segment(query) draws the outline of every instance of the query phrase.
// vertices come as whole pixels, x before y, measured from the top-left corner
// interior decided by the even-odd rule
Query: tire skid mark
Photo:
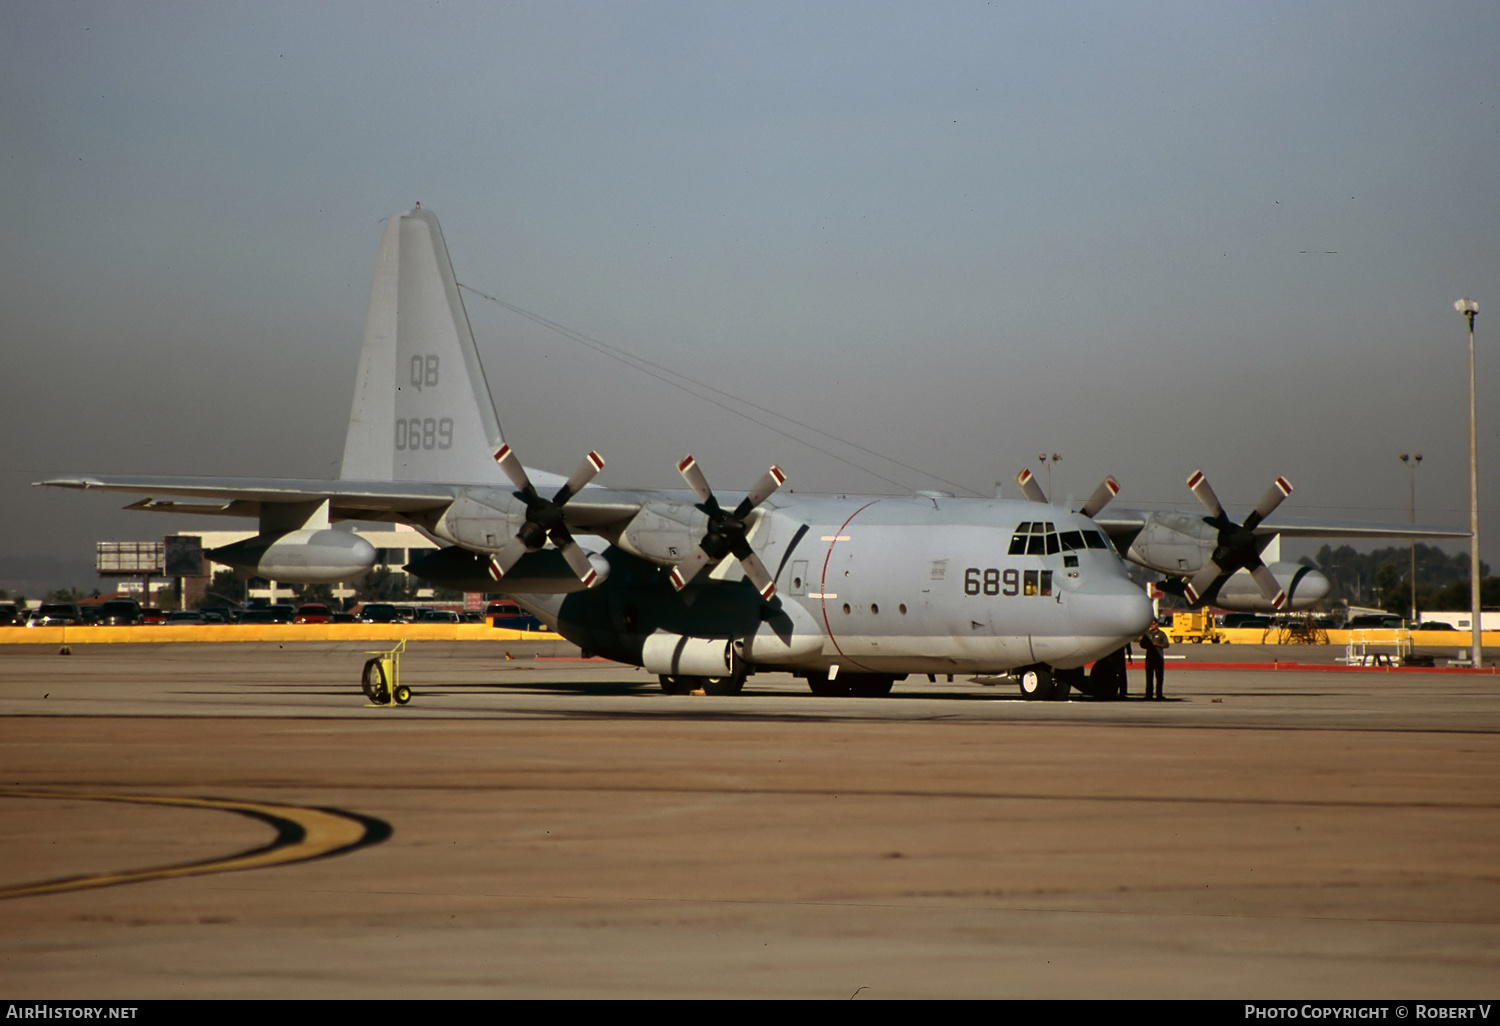
[[[75,876],[0,888],[0,900],[149,881],[266,868],[338,855],[359,848],[383,842],[391,836],[392,828],[383,820],[338,809],[201,797],[86,793],[0,788],[0,798],[100,801],[205,809],[240,814],[263,822],[276,829],[276,837],[268,844],[232,855],[161,867]]]

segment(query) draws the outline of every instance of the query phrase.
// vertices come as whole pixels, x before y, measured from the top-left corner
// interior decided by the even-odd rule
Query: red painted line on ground
[[[1500,672],[1500,668],[1494,667],[1475,668],[1455,667],[1383,666],[1355,666],[1336,664],[1286,662],[1174,662],[1167,665],[1168,670],[1194,669],[1199,670],[1265,670],[1357,672],[1380,672],[1494,675]],[[1139,660],[1130,660],[1130,668],[1137,668],[1143,665]]]

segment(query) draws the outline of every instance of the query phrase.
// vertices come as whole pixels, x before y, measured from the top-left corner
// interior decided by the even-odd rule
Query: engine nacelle
[[[1230,575],[1220,587],[1214,604],[1229,610],[1248,612],[1282,612],[1310,609],[1328,595],[1331,589],[1329,579],[1316,569],[1299,564],[1280,562],[1268,565],[1278,584],[1287,596],[1287,603],[1277,611],[1262,594],[1250,574],[1243,570]]]
[[[706,523],[706,516],[690,504],[674,503],[648,505],[637,514],[614,541],[616,545],[627,552],[661,565],[673,565],[685,559],[697,549]]]
[[[1200,516],[1176,512],[1157,512],[1146,515],[1144,526],[1132,541],[1124,557],[1137,565],[1169,575],[1191,575],[1199,570],[1211,556],[1217,543],[1217,530]]]
[[[295,583],[330,583],[349,580],[365,574],[376,564],[377,552],[369,542],[353,533],[324,528],[298,530],[281,534],[263,535],[208,551],[213,561],[277,581]]]

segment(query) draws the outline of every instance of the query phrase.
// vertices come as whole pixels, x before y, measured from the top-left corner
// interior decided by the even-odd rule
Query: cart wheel
[[[362,689],[372,703],[383,705],[388,703],[388,688],[384,669],[379,658],[372,658],[366,662],[362,677]]]
[[[394,691],[394,699],[397,705],[405,705],[409,703],[412,696],[412,692],[409,686],[402,684],[398,684]]]

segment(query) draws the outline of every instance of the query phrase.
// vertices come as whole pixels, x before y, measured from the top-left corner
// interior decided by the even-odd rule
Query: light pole
[[[1412,454],[1402,453],[1398,458],[1409,466],[1410,474],[1410,522],[1414,527],[1415,521],[1415,470],[1423,459],[1423,454],[1419,453]],[[1411,558],[1410,567],[1411,621],[1414,625],[1418,618],[1416,595],[1415,556],[1415,538],[1411,538],[1410,543]]]
[[[1049,503],[1053,501],[1052,497],[1051,474],[1052,464],[1060,460],[1060,455],[1056,453],[1052,453],[1049,460],[1048,454],[1044,452],[1038,455],[1038,460],[1047,468],[1047,494]]]
[[[1482,630],[1481,626],[1480,571],[1478,528],[1476,411],[1475,402],[1475,369],[1474,324],[1478,311],[1478,303],[1465,298],[1455,302],[1455,308],[1467,318],[1469,331],[1469,431],[1470,487],[1471,565],[1471,600],[1472,666],[1481,667]]]

